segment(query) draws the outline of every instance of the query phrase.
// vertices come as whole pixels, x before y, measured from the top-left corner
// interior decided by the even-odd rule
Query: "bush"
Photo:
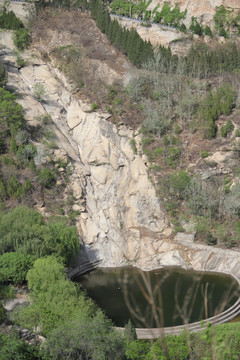
[[[26,28],[22,28],[22,29],[17,30],[14,32],[13,39],[14,46],[19,50],[22,51],[29,47],[31,40],[30,35],[27,29]]]
[[[27,165],[29,161],[31,161],[35,156],[37,151],[35,146],[32,144],[28,144],[24,146],[23,145],[19,146],[16,156],[17,160],[18,161],[20,165]]]
[[[202,150],[200,153],[200,156],[203,158],[205,158],[209,156],[208,152],[206,150]]]
[[[153,152],[153,156],[156,158],[162,155],[164,151],[165,150],[161,147],[158,147],[154,149]]]
[[[36,99],[37,100],[41,102],[42,101],[43,101],[46,96],[46,94],[45,89],[43,84],[39,82],[38,81],[35,85],[34,83],[34,96]]]
[[[238,129],[236,129],[235,133],[235,137],[240,137],[240,130]]]
[[[8,179],[6,187],[7,189],[7,193],[9,197],[16,196],[14,197],[18,197],[20,189],[21,189],[21,185],[14,176],[11,176],[9,180]]]
[[[39,174],[38,177],[38,181],[43,187],[50,188],[55,184],[56,180],[56,176],[54,172],[46,168],[43,168]]]
[[[6,84],[7,80],[7,73],[3,64],[0,61],[0,87],[2,87]]]
[[[91,111],[95,111],[98,107],[98,105],[94,102],[91,106]]]
[[[10,12],[3,11],[3,12],[0,16],[0,28],[12,30],[17,30],[23,28],[24,26],[22,22],[19,18],[18,19],[13,11],[8,11]]]
[[[0,302],[0,324],[2,324],[6,318],[6,312],[1,301]]]
[[[13,332],[9,334],[1,334],[0,337],[0,359],[3,360],[38,360],[43,359],[40,354],[40,350],[27,343],[22,340],[20,340],[19,336],[14,332]]]
[[[34,256],[21,254],[14,252],[9,252],[11,253],[6,253],[0,256],[0,271],[2,279],[2,281],[7,283],[22,284],[26,279],[26,275],[28,271],[33,265],[35,258]]]
[[[205,35],[212,37],[213,33],[212,35],[212,31],[210,27],[208,26],[206,26],[206,28],[204,30]]]
[[[8,91],[2,88],[0,88],[0,124],[1,122],[6,125],[11,129],[11,133],[14,134],[21,129],[25,127],[26,123],[24,119],[23,113],[23,109],[21,105],[15,102],[16,96]]]
[[[79,291],[79,287],[69,280],[66,280],[66,276],[64,272],[64,266],[61,261],[57,260],[54,256],[49,256],[47,257],[36,260],[32,269],[28,272],[27,277],[28,285],[32,301],[30,305],[15,312],[13,318],[24,327],[32,328],[38,325],[44,335],[48,334],[55,328],[62,325],[63,323],[76,318],[76,313],[86,310],[90,316],[94,309],[93,303],[85,301],[85,295]]]
[[[228,35],[225,29],[223,28],[221,28],[219,32],[219,36],[221,36],[227,38],[228,36]]]
[[[132,148],[134,153],[137,154],[137,150],[136,143],[135,139],[131,139],[130,142]]]
[[[161,184],[162,190],[163,195],[166,196],[170,197],[172,199],[183,199],[185,196],[185,191],[190,183],[191,179],[190,175],[186,172],[182,170],[181,169],[178,173],[174,173],[169,175],[168,177],[163,179]]]
[[[75,226],[68,226],[62,222],[48,223],[45,222],[43,216],[38,213],[37,212],[26,207],[18,207],[6,214],[0,213],[0,254],[7,252],[18,252],[22,254],[30,254],[38,257],[48,255],[55,254],[62,257],[66,263],[70,262],[73,255],[75,255],[79,248],[79,241]]]
[[[213,236],[211,232],[207,233],[205,241],[206,241],[207,245],[211,245],[210,246],[218,244],[217,243],[217,239]]]

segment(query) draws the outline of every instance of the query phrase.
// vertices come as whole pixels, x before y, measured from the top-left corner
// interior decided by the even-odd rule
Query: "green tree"
[[[7,73],[3,64],[0,61],[0,87],[2,87],[6,84],[7,80]]]
[[[56,180],[56,176],[54,172],[46,168],[43,168],[40,172],[38,177],[38,181],[43,187],[50,188],[55,184]]]
[[[55,328],[62,325],[68,321],[75,318],[79,312],[87,313],[90,316],[95,313],[95,307],[91,301],[86,299],[84,293],[79,290],[78,286],[69,280],[66,280],[66,276],[64,272],[64,265],[52,256],[47,257],[36,260],[32,269],[27,274],[28,285],[32,301],[30,305],[15,312],[13,316],[15,321],[28,328],[34,328],[35,326],[39,326],[41,333],[47,335]]]
[[[62,326],[53,330],[50,335],[45,345],[47,352],[53,360],[77,360],[81,358],[86,359],[99,360],[114,359],[116,360],[125,359],[125,342],[123,337],[120,333],[113,329],[113,325],[111,321],[107,319],[99,309],[92,317],[86,312],[80,311],[74,320],[68,322]]]
[[[205,35],[212,37],[213,33],[212,35],[212,31],[210,27],[208,26],[206,26],[204,30]]]
[[[26,279],[26,275],[29,269],[32,267],[35,260],[35,257],[28,255],[18,254],[20,253],[9,252],[11,253],[6,253],[0,256],[0,272],[2,279],[3,282],[18,284],[22,284]]]
[[[145,360],[150,349],[150,343],[145,341],[140,340],[136,340],[129,343],[126,350],[126,355],[127,359],[132,360]]]
[[[38,257],[53,254],[63,257],[65,263],[69,263],[71,261],[72,257],[79,249],[79,241],[75,226],[68,226],[62,222],[46,223],[42,215],[26,207],[20,206],[5,214],[0,212],[0,254],[16,251],[23,254],[30,254]]]
[[[16,131],[21,129],[25,127],[25,122],[23,114],[23,109],[21,105],[16,103],[15,100],[16,97],[8,91],[2,88],[0,88],[0,125],[1,123],[11,129],[13,135]]]
[[[35,348],[22,340],[20,340],[18,335],[14,332],[9,333],[11,334],[1,334],[0,337],[0,359],[3,360],[38,360],[42,359],[39,348]]]
[[[31,38],[29,32],[26,28],[21,28],[23,29],[16,30],[13,35],[13,41],[14,45],[18,50],[22,51],[29,47],[31,40]]]

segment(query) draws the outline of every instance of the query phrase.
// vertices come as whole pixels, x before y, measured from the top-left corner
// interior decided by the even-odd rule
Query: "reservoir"
[[[145,328],[164,327],[175,326],[198,321],[214,316],[222,312],[231,306],[238,298],[240,294],[238,282],[230,276],[220,274],[204,273],[174,269],[164,269],[145,272],[136,268],[126,268],[98,269],[85,275],[81,276],[76,279],[86,291],[88,296],[92,298],[99,307],[103,309],[108,317],[112,319],[116,326],[124,326],[130,318],[135,327]]]

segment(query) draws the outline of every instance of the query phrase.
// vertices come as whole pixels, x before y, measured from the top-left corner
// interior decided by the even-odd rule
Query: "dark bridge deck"
[[[185,325],[177,326],[173,327],[157,328],[136,328],[137,339],[156,339],[160,337],[165,334],[175,335],[179,335],[183,330],[187,330],[193,332],[197,332],[202,331],[207,324],[210,323],[214,325],[220,324],[228,322],[232,320],[240,314],[240,297],[230,308],[223,312],[213,317],[207,319],[203,322],[201,321]],[[117,328],[123,331],[125,328]]]
[[[96,261],[84,263],[79,266],[75,268],[67,268],[65,269],[65,273],[66,273],[68,278],[71,279],[76,276],[79,276],[84,274],[88,272],[93,270],[98,267],[101,262],[101,260],[96,260]]]

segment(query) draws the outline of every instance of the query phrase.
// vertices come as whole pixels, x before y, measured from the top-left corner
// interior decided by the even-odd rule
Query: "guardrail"
[[[174,326],[176,327],[153,328],[136,328],[136,334],[138,339],[156,339],[166,334],[175,335],[180,335],[181,331],[187,330],[193,332],[197,332],[201,331],[206,327],[208,323],[215,325],[224,323],[228,322],[232,320],[240,314],[240,297],[230,308],[229,308],[223,312],[217,315],[207,319],[203,321],[196,322],[184,325]],[[124,332],[124,328],[117,327],[117,329]]]

